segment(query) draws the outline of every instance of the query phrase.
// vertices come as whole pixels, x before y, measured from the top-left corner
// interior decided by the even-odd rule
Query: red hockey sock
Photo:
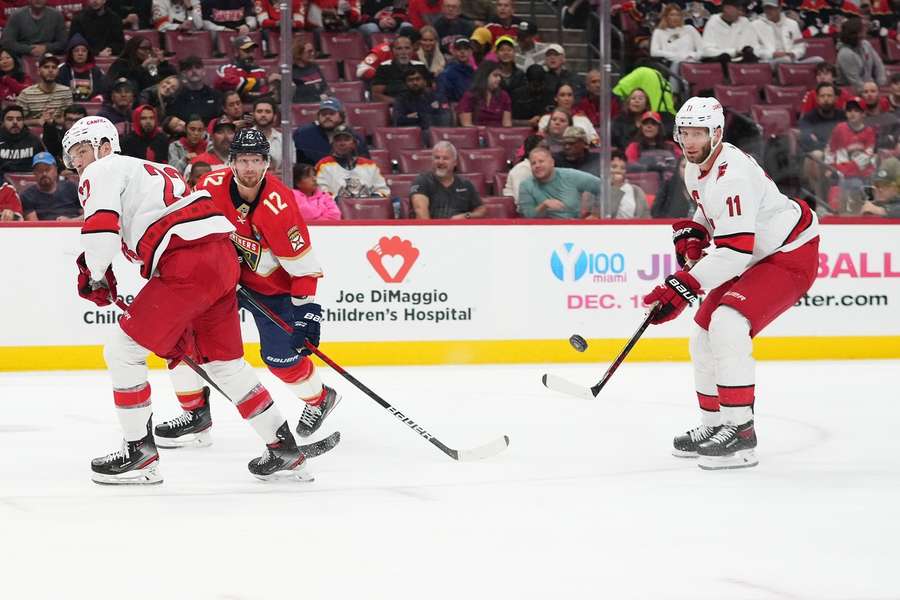
[[[205,403],[204,393],[201,391],[188,392],[184,393],[175,393],[181,406],[184,411],[192,411],[201,408]]]

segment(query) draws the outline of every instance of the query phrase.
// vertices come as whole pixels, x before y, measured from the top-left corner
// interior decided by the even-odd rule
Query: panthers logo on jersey
[[[237,249],[241,258],[250,269],[255,272],[259,264],[261,255],[261,242],[241,236],[235,232],[232,232],[229,237]]]

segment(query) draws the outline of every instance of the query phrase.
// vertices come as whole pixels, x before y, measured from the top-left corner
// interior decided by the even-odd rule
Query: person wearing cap
[[[376,101],[393,104],[395,98],[406,89],[405,79],[407,74],[410,70],[417,69],[424,74],[428,73],[423,63],[413,59],[413,46],[409,37],[402,34],[396,37],[391,44],[392,52],[392,58],[381,63],[376,70],[371,87],[372,98]]]
[[[461,0],[442,0],[441,16],[436,19],[433,25],[438,34],[438,39],[442,51],[448,52],[455,40],[461,37],[470,37],[475,29],[475,25],[468,19],[461,16]]]
[[[48,152],[41,152],[33,156],[32,163],[32,171],[36,182],[22,191],[21,196],[24,217],[25,221],[54,221],[81,220],[83,214],[78,198],[76,185],[67,179],[60,179],[55,158]]]
[[[566,127],[562,140],[563,142],[562,151],[553,155],[556,167],[575,169],[595,175],[600,175],[600,155],[589,151],[590,143],[588,134],[581,127],[575,126]]]
[[[641,163],[649,169],[659,167],[664,170],[669,170],[681,155],[680,147],[667,139],[663,120],[660,114],[654,111],[646,111],[641,118],[640,125],[632,140],[626,147],[624,152],[628,161],[632,163]],[[647,157],[646,152],[653,152],[653,157]]]
[[[131,131],[127,134],[121,137],[121,154],[158,163],[168,164],[168,155],[169,139],[159,126],[157,111],[151,106],[147,104],[142,104],[133,109]]]
[[[518,51],[516,59],[518,67],[523,70],[527,70],[530,66],[535,64],[543,66],[545,59],[545,53],[549,44],[537,41],[538,27],[533,21],[520,21],[517,27],[517,37]]]
[[[440,101],[427,82],[427,73],[422,66],[421,68],[407,70],[405,78],[406,90],[397,96],[391,110],[393,126],[402,127],[415,126],[427,131],[431,126],[442,127],[452,126],[452,115],[449,110],[449,105],[445,102]]]
[[[125,47],[123,18],[107,6],[107,0],[85,0],[84,9],[73,16],[69,31],[69,36],[80,35],[85,39],[94,55],[104,57],[119,55]]]
[[[554,93],[546,89],[544,83],[547,74],[542,65],[533,64],[526,69],[525,76],[525,84],[518,87],[511,92],[512,104],[512,117],[514,126],[520,126],[537,127],[543,115],[552,109],[554,105]]]
[[[60,53],[64,51],[67,39],[67,34],[64,16],[57,9],[46,6],[46,0],[29,0],[27,8],[16,11],[10,15],[0,37],[0,46],[9,50],[17,57],[36,59],[46,53]]]
[[[234,38],[235,55],[233,63],[221,66],[217,71],[215,85],[216,89],[223,91],[233,90],[239,93],[243,101],[250,102],[271,93],[271,83],[280,80],[280,75],[276,72],[268,74],[265,69],[255,63],[255,53],[259,46],[248,34]]]
[[[514,38],[509,36],[501,36],[496,41],[494,45],[494,53],[500,68],[501,76],[501,87],[509,93],[518,88],[526,83],[525,75],[523,71],[516,66],[516,43]]]
[[[833,130],[825,150],[824,162],[841,173],[840,185],[843,198],[843,206],[854,200],[858,200],[866,181],[875,171],[876,154],[875,150],[877,135],[875,128],[866,125],[862,98],[854,97],[845,105],[846,122],[838,123]]]
[[[518,197],[516,201],[519,213],[527,218],[574,219],[586,217],[589,211],[583,203],[583,195],[587,193],[597,196],[601,193],[601,179],[595,175],[586,173],[580,170],[555,167],[553,156],[549,148],[539,145],[529,152],[532,175],[520,184]]]
[[[473,183],[469,180],[455,174],[458,158],[458,153],[454,145],[445,139],[435,144],[432,149],[432,169],[417,176],[410,188],[410,202],[414,218],[419,220],[442,219],[462,219],[483,218],[487,211]]]
[[[823,60],[820,56],[805,58],[806,46],[798,23],[793,19],[785,17],[782,13],[780,0],[762,0],[763,15],[751,22],[764,48],[761,58],[770,62],[819,62]]]
[[[343,105],[338,98],[326,98],[320,102],[316,120],[312,123],[301,126],[294,130],[292,137],[296,152],[296,162],[314,165],[327,156],[331,154],[332,144],[331,140],[334,130],[339,126],[346,123],[346,115]],[[369,153],[364,138],[357,133],[353,132],[356,142],[356,151],[358,155],[368,157]]]
[[[758,62],[762,48],[762,43],[757,32],[747,18],[742,15],[743,0],[722,0],[721,6],[722,12],[711,17],[705,26],[702,37],[703,43],[703,62],[720,62],[727,77],[727,64],[733,61],[738,62]]]
[[[565,83],[571,86],[576,95],[580,95],[583,88],[583,82],[580,76],[568,70],[565,65],[566,59],[564,48],[560,44],[553,43],[548,45],[545,51],[544,67],[547,73],[544,85],[547,90],[555,93],[561,84]]]
[[[862,204],[861,215],[871,215],[889,218],[900,219],[900,160],[892,157],[884,160],[875,172],[872,179],[874,189],[872,199],[868,199]]]
[[[195,56],[188,56],[179,63],[179,69],[182,81],[182,85],[169,106],[168,112],[186,121],[193,114],[199,114],[205,123],[208,123],[222,112],[222,106],[223,102],[222,93],[214,89],[206,83],[202,58]]]
[[[191,160],[186,174],[190,175],[190,165],[199,162],[209,163],[213,170],[217,170],[227,166],[229,154],[229,149],[235,135],[236,129],[234,124],[228,121],[221,119],[213,119],[207,127],[211,144],[209,149],[205,152],[197,155]]]
[[[136,94],[134,84],[128,79],[123,77],[113,81],[109,93],[109,100],[103,103],[97,115],[108,119],[114,124],[125,123],[129,123],[132,115]]]
[[[469,37],[472,47],[472,62],[474,68],[484,60],[493,60],[492,44],[493,42],[490,32],[486,27],[478,27],[473,30]]]
[[[81,102],[92,101],[105,93],[108,85],[106,76],[96,64],[94,56],[86,40],[80,34],[76,34],[70,38],[66,52],[65,63],[60,66],[56,82],[71,88],[74,101]]]
[[[390,190],[377,164],[369,158],[358,155],[356,134],[346,124],[336,126],[332,134],[332,151],[315,165],[317,185],[333,197],[339,203],[343,198],[390,197]]]
[[[438,90],[438,97],[447,102],[458,102],[471,85],[475,71],[472,65],[472,42],[466,38],[458,38],[453,45],[452,52],[454,60],[449,63],[438,78],[437,84]]]
[[[514,14],[514,7],[513,0],[496,0],[495,7],[495,13],[485,26],[491,34],[492,43],[496,44],[497,40],[503,36],[507,36],[516,39],[522,31],[528,31],[532,24],[530,20]],[[533,30],[537,30],[536,24]]]
[[[12,172],[29,172],[32,168],[32,159],[34,155],[44,150],[42,143],[24,124],[24,108],[14,104],[8,104],[2,110],[2,124],[0,124],[0,175]]]
[[[16,101],[25,111],[25,123],[28,127],[41,126],[47,121],[51,121],[61,116],[61,109],[73,102],[72,89],[56,82],[59,71],[60,60],[52,54],[46,54],[39,60],[39,80],[36,84],[29,86],[22,90]]]

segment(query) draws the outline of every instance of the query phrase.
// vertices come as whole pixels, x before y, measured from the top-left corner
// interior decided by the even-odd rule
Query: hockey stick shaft
[[[307,342],[305,347],[353,385],[384,408],[401,422],[437,447],[441,451],[455,460],[459,460],[460,456],[458,451],[448,447],[409,417],[405,415],[360,381],[316,347]],[[268,308],[259,303],[252,295],[243,288],[239,286],[237,293],[252,307],[259,313],[281,328],[288,335],[293,334],[293,328]]]
[[[647,315],[639,327],[613,362],[598,383],[591,387],[591,393],[596,397],[619,367],[644,333],[652,321],[656,314],[655,306]]]

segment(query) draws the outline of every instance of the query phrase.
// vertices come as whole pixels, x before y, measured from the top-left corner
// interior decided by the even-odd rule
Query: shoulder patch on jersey
[[[299,252],[303,248],[304,244],[301,232],[297,226],[292,226],[287,232],[287,236],[291,244],[292,248],[294,252]]]
[[[716,179],[717,181],[723,176],[724,176],[728,167],[728,163],[726,162],[719,165]]]

